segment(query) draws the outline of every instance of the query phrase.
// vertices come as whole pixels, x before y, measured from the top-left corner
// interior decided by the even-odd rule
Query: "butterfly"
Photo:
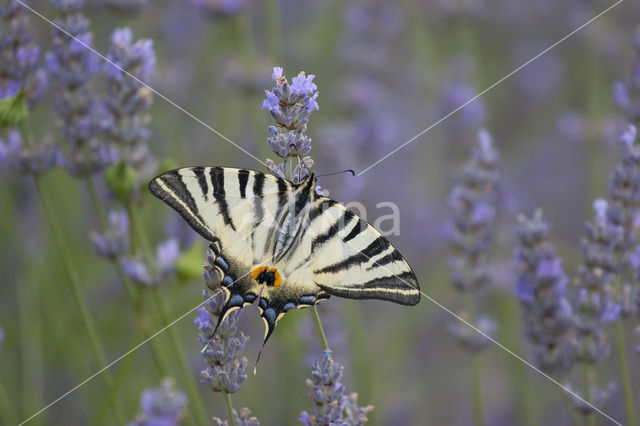
[[[210,242],[210,248],[214,256],[214,266],[226,300],[218,319],[218,325],[233,311],[259,300],[258,307],[265,324],[264,345],[273,332],[278,321],[291,309],[312,306],[333,296],[355,299],[381,299],[405,305],[416,305],[420,299],[419,285],[414,272],[397,250],[373,227],[339,203],[316,192],[316,177],[312,174],[297,185],[285,179],[252,170],[223,167],[189,167],[169,171],[158,176],[149,183],[151,193],[177,211],[193,229]]]

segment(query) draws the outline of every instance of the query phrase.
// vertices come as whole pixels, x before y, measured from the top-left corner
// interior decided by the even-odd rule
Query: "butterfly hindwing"
[[[412,269],[392,244],[372,226],[337,202],[324,197],[316,203],[320,206],[324,206],[322,213],[310,223],[316,234],[311,240],[312,249],[310,266],[314,282],[328,293],[336,296],[355,299],[381,299],[405,305],[416,305],[420,299],[419,285]]]

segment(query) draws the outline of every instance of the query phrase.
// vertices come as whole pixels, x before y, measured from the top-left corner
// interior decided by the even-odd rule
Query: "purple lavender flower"
[[[640,125],[640,27],[636,32],[633,38],[634,56],[631,65],[629,76],[626,81],[619,81],[614,84],[613,95],[614,101],[625,114],[630,123],[636,125]]]
[[[607,210],[608,220],[621,229],[622,239],[615,248],[618,259],[616,263],[621,280],[623,284],[617,290],[617,297],[621,310],[620,314],[624,317],[634,314],[637,310],[636,302],[640,291],[637,278],[640,271],[640,262],[635,261],[633,255],[639,243],[637,234],[640,224],[640,141],[637,137],[635,126],[630,125],[620,138],[621,144],[621,163],[615,167],[609,186],[609,196],[610,202]]]
[[[549,226],[543,219],[542,210],[536,210],[531,220],[523,215],[519,216],[516,230],[517,244],[514,249],[513,262],[516,273],[515,293],[521,303],[526,334],[533,345],[534,355],[537,366],[549,374],[560,375],[568,371],[574,361],[575,343],[571,336],[572,310],[567,298],[568,279],[563,270],[561,259],[556,256],[554,246],[548,240]]]
[[[12,130],[6,134],[6,139],[0,139],[0,164],[5,166],[12,171],[24,174],[43,174],[55,166],[59,157],[59,151],[50,139],[45,139],[39,146],[32,148],[25,147],[22,137],[18,131]]]
[[[14,0],[4,1],[0,8],[0,99],[15,95],[21,88],[24,92],[27,105],[31,108],[42,96],[47,86],[47,73],[39,67],[41,48],[32,41],[33,34],[29,26],[29,20],[25,12],[27,10]]]
[[[115,161],[115,153],[99,139],[100,123],[103,119],[104,113],[103,106],[91,88],[91,77],[100,70],[100,59],[86,47],[92,47],[92,34],[88,32],[89,20],[79,11],[85,0],[52,0],[52,4],[60,12],[60,18],[54,22],[74,38],[72,38],[56,27],[53,28],[53,39],[51,49],[45,57],[48,72],[52,75],[55,88],[54,106],[60,118],[61,126],[61,139],[66,146],[63,164],[70,173],[79,176],[85,176],[99,171]]]
[[[574,394],[570,394],[575,409],[584,416],[594,413],[594,406],[599,409],[602,409],[607,400],[608,400],[616,389],[615,385],[611,383],[605,387],[601,387],[594,384],[590,384],[589,393],[589,404],[585,403],[585,395],[569,383],[565,383],[565,387],[569,389]],[[578,398],[574,395],[578,395],[581,399]]]
[[[92,231],[90,237],[93,243],[94,250],[98,256],[108,258],[115,259],[127,253],[130,244],[129,223],[129,219],[125,210],[113,210],[108,213],[108,224],[106,229],[102,232]]]
[[[229,393],[237,392],[242,384],[246,379],[245,369],[247,364],[247,359],[240,356],[248,339],[241,331],[238,336],[237,311],[230,313],[219,326],[215,336],[213,334],[225,301],[224,293],[220,284],[222,278],[213,264],[215,257],[210,248],[207,253],[208,263],[204,265],[204,270],[203,274],[208,290],[203,290],[203,295],[205,302],[203,307],[198,308],[198,316],[194,321],[200,332],[198,339],[205,348],[202,354],[207,364],[206,368],[201,371],[201,383],[210,387],[215,391]]]
[[[620,307],[613,299],[613,292],[612,283],[618,272],[616,264],[616,253],[623,240],[623,228],[610,220],[609,205],[605,200],[599,199],[594,202],[595,219],[592,223],[586,222],[585,227],[585,234],[581,246],[584,263],[578,270],[579,278],[576,285],[571,289],[574,315],[574,325],[577,335],[578,350],[576,356],[579,361],[590,364],[596,363],[608,355],[610,346],[606,339],[603,328],[604,324],[616,320],[620,313]]]
[[[471,150],[471,158],[464,168],[462,182],[452,188],[449,200],[449,204],[452,209],[452,222],[447,226],[453,247],[453,255],[447,260],[451,280],[456,289],[462,292],[476,292],[490,281],[489,268],[489,256],[499,199],[500,172],[498,163],[499,155],[488,132],[483,129],[478,132],[477,138]],[[464,348],[476,352],[490,344],[490,340],[463,324],[454,323],[449,326],[449,331]],[[488,316],[482,315],[478,319],[468,318],[472,322],[477,321],[476,326],[492,338],[495,334],[497,326]]]
[[[330,349],[322,352],[322,360],[315,363],[312,372],[312,378],[307,380],[307,385],[311,391],[309,395],[313,401],[314,407],[311,413],[303,411],[299,419],[304,425],[309,426],[336,424],[361,425],[367,421],[367,414],[373,410],[373,406],[360,407],[357,403],[357,394],[345,395],[345,386],[342,382],[343,372],[343,366],[333,361]]]
[[[273,174],[280,177],[289,177],[294,183],[299,183],[306,177],[313,164],[313,160],[309,157],[303,157],[302,161],[296,166],[291,175],[287,176],[287,157],[294,157],[303,156],[311,151],[311,138],[305,134],[309,117],[312,111],[319,109],[317,102],[317,86],[313,82],[315,75],[306,76],[304,72],[300,72],[289,85],[281,67],[273,67],[272,78],[276,83],[271,91],[265,91],[266,97],[262,104],[262,109],[268,110],[276,122],[276,126],[269,126],[270,135],[267,140],[274,153],[283,159],[282,163],[278,164],[267,158],[268,167]]]
[[[124,273],[136,283],[142,286],[150,287],[158,285],[163,279],[175,270],[176,263],[181,254],[179,244],[177,238],[170,238],[163,242],[156,247],[156,256],[148,262],[143,261],[140,257],[127,257],[121,258],[121,265]]]
[[[155,71],[156,59],[152,39],[143,39],[133,42],[132,31],[128,28],[119,28],[114,31],[111,37],[111,44],[104,70],[107,77],[107,98],[105,102],[107,116],[102,126],[108,142],[118,151],[120,159],[139,171],[146,171],[153,173],[150,169],[150,156],[147,146],[147,142],[150,136],[149,124],[150,118],[148,111],[152,103],[153,97],[152,91],[134,79],[125,74],[125,72],[144,82],[148,81]],[[146,180],[148,172],[139,178]]]
[[[235,421],[236,426],[259,426],[260,424],[259,420],[254,416],[251,415],[251,412],[248,408],[244,407],[239,410],[240,411],[233,410]],[[214,421],[216,422],[218,426],[228,426],[229,422],[216,417],[214,417]]]
[[[471,159],[464,168],[462,183],[452,189],[449,199],[449,204],[452,209],[452,222],[449,229],[455,255],[448,259],[448,263],[453,284],[461,291],[471,291],[482,287],[489,281],[487,266],[499,196],[500,173],[498,167],[498,153],[488,132],[481,130],[476,141],[471,150]]]
[[[188,401],[186,395],[176,389],[174,380],[170,378],[166,378],[161,381],[161,386],[157,388],[149,389],[144,390],[141,395],[140,402],[141,413],[137,417],[135,421],[129,423],[129,426],[177,426],[184,413]]]

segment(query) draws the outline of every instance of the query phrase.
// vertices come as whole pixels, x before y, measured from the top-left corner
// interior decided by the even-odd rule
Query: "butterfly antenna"
[[[356,174],[355,171],[351,169],[347,169],[342,171],[329,173],[318,175],[317,176],[317,177],[321,177],[334,175],[338,174],[350,172],[355,178]]]

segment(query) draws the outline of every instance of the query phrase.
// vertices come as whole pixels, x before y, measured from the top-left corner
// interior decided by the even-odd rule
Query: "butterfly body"
[[[220,317],[221,322],[227,314],[259,299],[259,309],[266,326],[265,343],[273,331],[278,320],[290,309],[311,306],[333,295],[357,299],[382,299],[406,305],[415,305],[420,299],[418,282],[410,267],[393,246],[371,226],[337,202],[315,193],[316,181],[314,174],[298,185],[283,179],[252,170],[221,167],[189,167],[164,173],[149,182],[150,191],[173,208],[200,234],[209,241],[220,283],[226,294],[226,302]]]

